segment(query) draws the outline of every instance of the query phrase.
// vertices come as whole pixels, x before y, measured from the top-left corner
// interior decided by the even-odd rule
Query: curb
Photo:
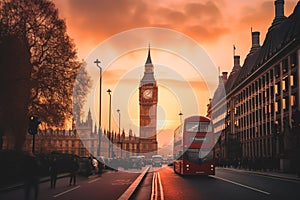
[[[278,174],[267,173],[267,172],[252,171],[240,169],[226,168],[222,168],[218,167],[218,169],[231,171],[242,172],[242,173],[255,174],[263,176],[267,176],[277,178],[288,179],[286,180],[300,181],[300,178],[294,177],[290,177],[283,174],[282,175]]]
[[[130,198],[133,194],[137,188],[138,187],[145,176],[147,174],[150,167],[147,167],[138,177],[129,187],[122,195],[122,196],[117,199],[120,200],[126,200],[130,199]]]

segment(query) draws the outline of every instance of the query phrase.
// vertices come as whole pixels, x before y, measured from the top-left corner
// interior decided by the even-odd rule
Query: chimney
[[[241,67],[240,64],[240,56],[236,55],[234,57],[234,65],[232,70],[230,74],[230,76],[234,74],[239,71]]]
[[[284,16],[284,0],[276,0],[275,3],[275,19],[278,18],[283,18]]]
[[[250,54],[253,53],[260,48],[260,32],[252,32],[252,46],[250,52]]]
[[[234,55],[234,67],[240,67],[240,56],[236,55],[235,57]]]
[[[224,85],[226,83],[227,79],[228,72],[222,72],[222,77],[221,77],[223,81]]]
[[[275,17],[270,28],[268,29],[270,30],[277,26],[279,24],[287,18],[284,15],[284,0],[275,0],[274,5],[275,3]]]

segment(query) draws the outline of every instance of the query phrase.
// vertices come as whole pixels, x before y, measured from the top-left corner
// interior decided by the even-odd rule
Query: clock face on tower
[[[148,89],[143,92],[143,96],[145,99],[149,99],[152,98],[152,94],[153,94],[152,90]]]

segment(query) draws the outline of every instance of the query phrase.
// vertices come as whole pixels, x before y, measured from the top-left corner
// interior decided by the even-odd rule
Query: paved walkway
[[[24,184],[21,180],[21,182],[10,185],[5,186],[1,187],[0,188],[0,193],[3,192],[12,190],[21,188],[25,185]],[[39,182],[41,183],[45,182],[50,181],[50,176],[48,176],[40,178]],[[64,173],[62,174],[58,174],[57,179],[68,177],[70,176],[70,173]]]
[[[227,167],[217,167],[217,169],[220,169],[234,171],[246,173],[256,174],[266,176],[271,176],[271,177],[287,179],[291,180],[300,181],[300,177],[297,177],[297,174],[293,174],[280,172],[274,171],[269,171],[255,170],[257,171],[243,169]]]

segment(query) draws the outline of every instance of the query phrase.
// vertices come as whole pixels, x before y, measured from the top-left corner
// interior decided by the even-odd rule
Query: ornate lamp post
[[[102,91],[102,69],[99,64],[101,63],[97,58],[96,61],[93,62],[95,63],[98,68],[99,66],[100,71],[100,75],[99,96],[99,116],[98,131],[99,131],[98,134],[98,149],[97,153],[99,157],[101,154],[101,140],[102,136],[101,121],[101,101],[102,93],[101,95]]]

